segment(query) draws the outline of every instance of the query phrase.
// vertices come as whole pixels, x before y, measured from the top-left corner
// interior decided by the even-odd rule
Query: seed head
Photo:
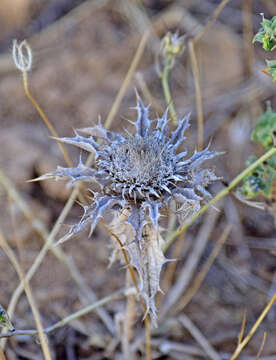
[[[32,66],[32,52],[30,47],[26,40],[22,41],[18,46],[18,44],[17,40],[14,40],[13,43],[12,56],[13,54],[13,60],[17,68],[22,72],[30,71]]]

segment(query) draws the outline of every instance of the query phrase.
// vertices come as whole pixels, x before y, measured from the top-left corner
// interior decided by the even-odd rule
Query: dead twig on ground
[[[192,286],[188,289],[186,294],[184,295],[177,308],[178,312],[182,312],[183,310],[192,299],[200,287],[206,276],[209,270],[219,253],[221,249],[228,237],[231,231],[232,227],[233,226],[228,224],[219,239],[218,239],[216,244],[213,250],[207,260],[198,274],[194,279]]]
[[[202,348],[205,352],[207,356],[211,358],[213,360],[219,360],[221,359],[220,355],[219,355],[201,332],[189,318],[185,315],[180,315],[179,320],[181,323],[190,333]]]
[[[43,333],[48,334],[53,331],[68,324],[72,321],[77,319],[85,315],[110,302],[118,299],[122,297],[122,295],[127,296],[129,292],[133,292],[134,288],[130,289],[122,289],[117,291],[112,294],[107,296],[84,308],[76,312],[71,314],[63,319],[52,325],[44,329],[42,329]],[[6,333],[0,334],[0,338],[7,338],[15,336],[24,335],[37,335],[39,331],[35,330],[16,330]]]
[[[13,251],[8,244],[1,232],[0,233],[0,245],[5,252],[12,264],[17,273],[18,276],[24,289],[32,311],[36,324],[38,330],[37,332],[40,340],[43,353],[46,360],[50,360],[52,359],[48,342],[43,331],[43,326],[41,320],[40,314],[30,288],[28,281],[26,279],[22,269]]]
[[[204,224],[203,224],[195,241],[194,247],[182,269],[180,270],[179,274],[178,279],[175,284],[171,287],[160,314],[160,319],[163,320],[170,310],[177,302],[180,298],[187,287],[190,281],[199,262],[203,252],[208,242],[211,233],[219,216],[219,213],[213,209],[212,209],[204,220]]]

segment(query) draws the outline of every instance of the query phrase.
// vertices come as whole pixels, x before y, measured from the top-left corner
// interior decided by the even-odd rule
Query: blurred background
[[[135,87],[147,103],[151,103],[151,118],[159,116],[166,107],[160,79],[156,70],[157,59],[160,54],[160,41],[169,30],[185,36],[185,44],[199,34],[221,2],[216,0],[184,0],[180,1],[152,0],[100,0],[1,0],[0,7],[0,230],[16,253],[25,272],[29,269],[44,242],[31,221],[40,221],[48,232],[51,230],[71,192],[62,182],[51,181],[30,183],[25,182],[65,164],[59,148],[24,92],[21,73],[14,66],[11,53],[13,39],[27,39],[33,51],[33,67],[28,76],[31,92],[44,110],[60,136],[71,136],[74,128],[88,127],[96,123],[99,115],[105,121],[131,64],[142,37],[148,28],[152,26],[152,32],[111,127],[116,132],[130,127],[126,119],[135,120]],[[215,358],[228,359],[235,348],[245,308],[247,312],[246,332],[250,328],[276,289],[276,251],[274,219],[270,212],[253,208],[241,203],[231,195],[219,203],[220,211],[211,210],[188,229],[186,236],[181,235],[169,249],[167,258],[178,258],[170,272],[162,272],[164,295],[160,295],[160,312],[187,272],[189,279],[186,288],[181,290],[178,296],[176,309],[169,309],[154,332],[152,341],[153,357],[157,359],[200,359]],[[266,53],[259,44],[252,45],[253,36],[260,27],[261,13],[268,19],[276,14],[276,2],[272,0],[231,0],[226,2],[215,22],[208,27],[195,46],[198,64],[204,123],[204,144],[226,153],[209,164],[216,168],[216,172],[227,184],[244,169],[247,158],[250,154],[262,155],[264,149],[251,142],[250,135],[258,117],[265,111],[267,100],[276,109],[276,84],[261,71],[265,66],[265,59],[275,58],[275,53]],[[85,285],[81,287],[75,284],[65,265],[50,250],[30,283],[45,327],[67,315],[80,309],[96,297],[100,299],[125,285],[125,269],[118,263],[108,267],[110,253],[108,233],[99,225],[90,240],[84,233],[62,246],[62,251],[73,260]],[[97,314],[91,313],[75,322],[52,333],[48,338],[54,359],[122,359],[121,330],[126,300],[120,299],[107,304],[104,310],[111,322],[109,330]],[[192,111],[191,124],[187,145],[191,154],[197,145],[197,111],[194,79],[187,45],[177,60],[169,78],[174,102],[178,117]],[[263,334],[267,330],[267,337],[261,359],[276,360],[275,325],[276,309],[272,308],[269,315],[239,359],[255,359],[262,342]],[[231,233],[199,289],[184,310],[180,304],[228,223],[233,225]],[[31,337],[26,336],[9,339],[5,349],[6,359],[43,359],[39,344]],[[0,249],[0,302],[6,309],[18,282],[17,275],[4,252]],[[17,329],[31,329],[36,327],[26,298],[23,294],[17,305],[13,322]],[[135,330],[130,337],[133,358],[144,358],[143,327],[138,305]],[[216,350],[215,355],[208,355],[198,340],[179,320],[183,313],[187,315],[207,339],[210,346]],[[82,213],[81,207],[76,203],[66,219],[66,224],[75,223]],[[79,152],[68,145],[67,149],[74,164],[78,164]],[[28,220],[19,207],[20,200],[26,205],[30,215]],[[209,189],[214,195],[225,186],[220,182]],[[194,245],[203,243],[201,252],[196,252]],[[192,271],[186,264],[195,258]]]

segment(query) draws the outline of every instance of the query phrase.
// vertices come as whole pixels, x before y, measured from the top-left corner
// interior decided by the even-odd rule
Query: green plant
[[[253,199],[260,195],[270,198],[272,197],[272,187],[276,172],[276,155],[274,155],[258,166],[251,172],[244,177],[243,184],[240,188],[239,191],[244,198],[249,199]],[[268,104],[266,112],[259,117],[251,136],[251,140],[256,142],[263,146],[266,150],[270,150],[274,148],[274,137],[276,129],[276,113],[272,110],[270,105]],[[251,155],[246,162],[246,168],[252,164],[258,159],[256,155]]]
[[[261,27],[253,39],[253,43],[257,42],[261,43],[265,51],[273,51],[276,47],[276,16],[272,17],[272,19],[271,20],[265,19],[263,13],[262,15],[261,13],[262,17]],[[268,75],[272,77],[274,82],[275,80],[276,82],[276,60],[266,60],[267,66],[263,71]]]

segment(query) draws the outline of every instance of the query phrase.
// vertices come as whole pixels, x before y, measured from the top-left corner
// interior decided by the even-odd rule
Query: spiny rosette
[[[187,221],[200,210],[201,203],[212,197],[206,189],[207,185],[216,180],[216,176],[212,170],[201,169],[200,165],[206,160],[213,158],[219,154],[207,148],[200,152],[195,151],[193,155],[187,158],[187,151],[181,147],[185,139],[184,132],[189,126],[189,114],[180,120],[177,127],[172,133],[168,129],[167,110],[162,117],[150,121],[148,114],[148,109],[137,94],[137,121],[132,123],[136,130],[132,135],[127,130],[125,136],[105,129],[100,123],[95,126],[76,131],[74,137],[56,139],[62,142],[74,145],[87,151],[95,154],[95,161],[92,167],[85,166],[81,160],[76,168],[58,167],[56,171],[45,175],[40,178],[44,180],[50,178],[69,180],[69,184],[81,180],[91,183],[98,183],[98,191],[94,193],[94,198],[92,204],[84,207],[84,213],[79,223],[70,227],[69,232],[59,242],[63,242],[85,228],[89,226],[91,235],[99,221],[108,211],[114,214],[111,224],[106,225],[112,234],[119,237],[122,245],[129,255],[130,263],[137,271],[140,281],[140,292],[146,302],[146,310],[150,313],[152,320],[156,323],[156,311],[154,301],[156,293],[160,290],[159,281],[162,265],[167,261],[162,252],[162,240],[159,227],[159,220],[162,209],[169,208],[171,200],[177,203],[177,215],[180,222]],[[83,133],[88,136],[83,136],[78,133]]]

